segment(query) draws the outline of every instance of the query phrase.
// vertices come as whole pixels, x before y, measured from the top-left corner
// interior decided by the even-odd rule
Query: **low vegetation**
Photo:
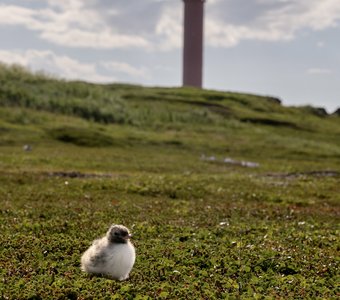
[[[284,107],[273,97],[180,88],[150,88],[120,84],[97,85],[80,82],[68,82],[40,74],[33,74],[20,67],[0,66],[0,226],[1,231],[0,270],[0,299],[335,299],[339,297],[339,271],[340,139],[340,118],[310,107]],[[94,239],[103,235],[111,223],[122,223],[132,230],[137,251],[136,263],[127,281],[119,282],[82,273],[80,269],[80,256]]]

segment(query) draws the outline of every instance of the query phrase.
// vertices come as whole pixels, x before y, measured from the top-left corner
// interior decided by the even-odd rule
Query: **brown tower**
[[[204,0],[184,0],[184,37],[183,60],[183,86],[191,86],[201,88],[202,86],[203,46],[203,28]]]

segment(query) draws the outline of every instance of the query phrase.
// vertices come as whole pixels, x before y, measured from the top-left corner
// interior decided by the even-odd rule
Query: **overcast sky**
[[[94,82],[123,82],[154,86],[180,86],[182,79],[182,38],[183,4],[182,0],[0,0],[0,61],[11,64],[16,63],[67,79],[78,79]],[[310,105],[327,108],[330,113],[340,106],[340,0],[207,0],[205,6],[204,88],[217,90],[247,92],[279,97],[285,105]]]

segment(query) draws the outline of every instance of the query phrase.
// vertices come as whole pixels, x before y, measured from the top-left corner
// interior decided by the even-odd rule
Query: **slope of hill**
[[[278,99],[270,97],[234,93],[178,88],[150,88],[119,84],[97,85],[80,82],[67,82],[55,79],[39,74],[32,74],[22,68],[1,66],[0,71],[0,91],[1,137],[0,144],[4,147],[10,145],[38,144],[41,149],[48,145],[58,148],[61,144],[95,147],[112,147],[116,149],[133,150],[133,154],[143,167],[143,153],[155,150],[154,156],[180,155],[186,157],[184,165],[190,162],[195,165],[200,162],[201,155],[208,157],[214,156],[219,163],[225,158],[258,162],[265,169],[292,171],[339,169],[340,147],[340,118],[336,116],[327,116],[322,110],[310,107],[283,107]],[[220,167],[225,168],[225,164],[220,163]],[[218,169],[217,162],[214,167]]]
[[[32,74],[21,68],[0,66],[0,226],[1,234],[0,269],[0,299],[327,299],[335,299],[339,294],[338,230],[340,210],[340,118],[311,107],[283,107],[278,99],[263,96],[180,88],[149,88],[122,84],[100,85],[59,80],[40,74]],[[102,277],[92,277],[80,271],[80,257],[93,240],[103,235],[111,223],[124,224],[132,230],[137,251],[136,263],[127,282],[118,282]]]

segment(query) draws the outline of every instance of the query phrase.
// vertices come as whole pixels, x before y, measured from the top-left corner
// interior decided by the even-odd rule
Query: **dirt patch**
[[[102,147],[115,145],[113,139],[109,136],[97,130],[90,128],[82,128],[67,126],[63,126],[65,127],[61,127],[48,130],[48,134],[55,139],[63,142],[68,143],[74,144],[79,146],[96,147]]]
[[[261,118],[243,118],[239,119],[243,122],[246,122],[256,124],[274,126],[287,127],[295,129],[301,129],[300,127],[293,123],[286,121],[277,120],[273,119]]]
[[[114,175],[110,174],[103,174],[87,173],[83,173],[76,171],[59,171],[55,172],[51,172],[45,173],[46,176],[53,177],[75,178],[107,178],[114,177]]]
[[[304,176],[321,177],[338,177],[340,176],[340,172],[339,171],[329,170],[322,170],[318,171],[311,171],[301,172],[281,173],[271,173],[265,174],[270,177],[283,178],[295,178]]]

